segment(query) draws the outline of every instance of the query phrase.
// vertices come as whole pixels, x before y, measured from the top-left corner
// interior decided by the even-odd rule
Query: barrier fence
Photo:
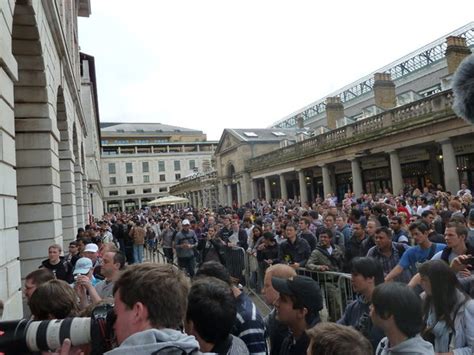
[[[326,318],[331,321],[335,321],[341,318],[346,307],[354,298],[351,282],[351,275],[344,273],[325,271],[326,272],[315,271],[304,268],[297,268],[297,274],[310,277],[317,281],[323,294],[324,310],[327,314]],[[265,271],[268,266],[263,262],[259,262],[254,254],[246,252],[243,248],[237,247],[227,247],[224,251],[226,267],[234,280],[245,286],[254,296],[259,298],[262,304],[265,302],[260,297],[263,286],[263,282]],[[166,263],[168,259],[161,248],[155,248],[145,247],[144,255],[146,261],[154,263]],[[177,267],[177,262],[172,263]]]

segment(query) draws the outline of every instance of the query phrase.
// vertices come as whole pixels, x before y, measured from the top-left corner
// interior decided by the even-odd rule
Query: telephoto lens
[[[0,351],[7,355],[13,354],[17,355],[24,354],[29,354],[32,352],[53,350],[58,349],[66,338],[70,339],[73,346],[81,345],[90,343],[91,339],[91,318],[68,318],[61,320],[30,321],[26,320],[0,322]]]

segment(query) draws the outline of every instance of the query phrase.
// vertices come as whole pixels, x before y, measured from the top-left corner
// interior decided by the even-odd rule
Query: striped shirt
[[[267,353],[266,338],[265,340],[266,334],[263,319],[252,300],[243,292],[237,297],[237,310],[236,321],[232,329],[231,333],[244,341],[251,355],[266,355]]]

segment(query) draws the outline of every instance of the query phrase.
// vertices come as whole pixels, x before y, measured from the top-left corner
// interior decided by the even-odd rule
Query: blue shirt
[[[431,247],[426,249],[422,249],[419,245],[413,247],[406,250],[400,260],[399,265],[404,269],[412,268],[416,267],[416,263],[421,263],[427,260],[430,253]],[[435,254],[438,252],[443,250],[446,246],[445,244],[433,243],[436,247],[435,248]]]

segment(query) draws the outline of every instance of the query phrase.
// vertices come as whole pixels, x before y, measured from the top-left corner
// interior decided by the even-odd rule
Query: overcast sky
[[[447,34],[472,21],[474,17],[474,0],[462,0],[450,2],[430,1],[386,1],[248,0],[231,1],[221,0],[92,0],[92,16],[79,19],[79,40],[82,52],[95,56],[101,121],[134,122],[155,122],[202,130],[212,140],[218,140],[224,128],[264,128],[295,111]]]

